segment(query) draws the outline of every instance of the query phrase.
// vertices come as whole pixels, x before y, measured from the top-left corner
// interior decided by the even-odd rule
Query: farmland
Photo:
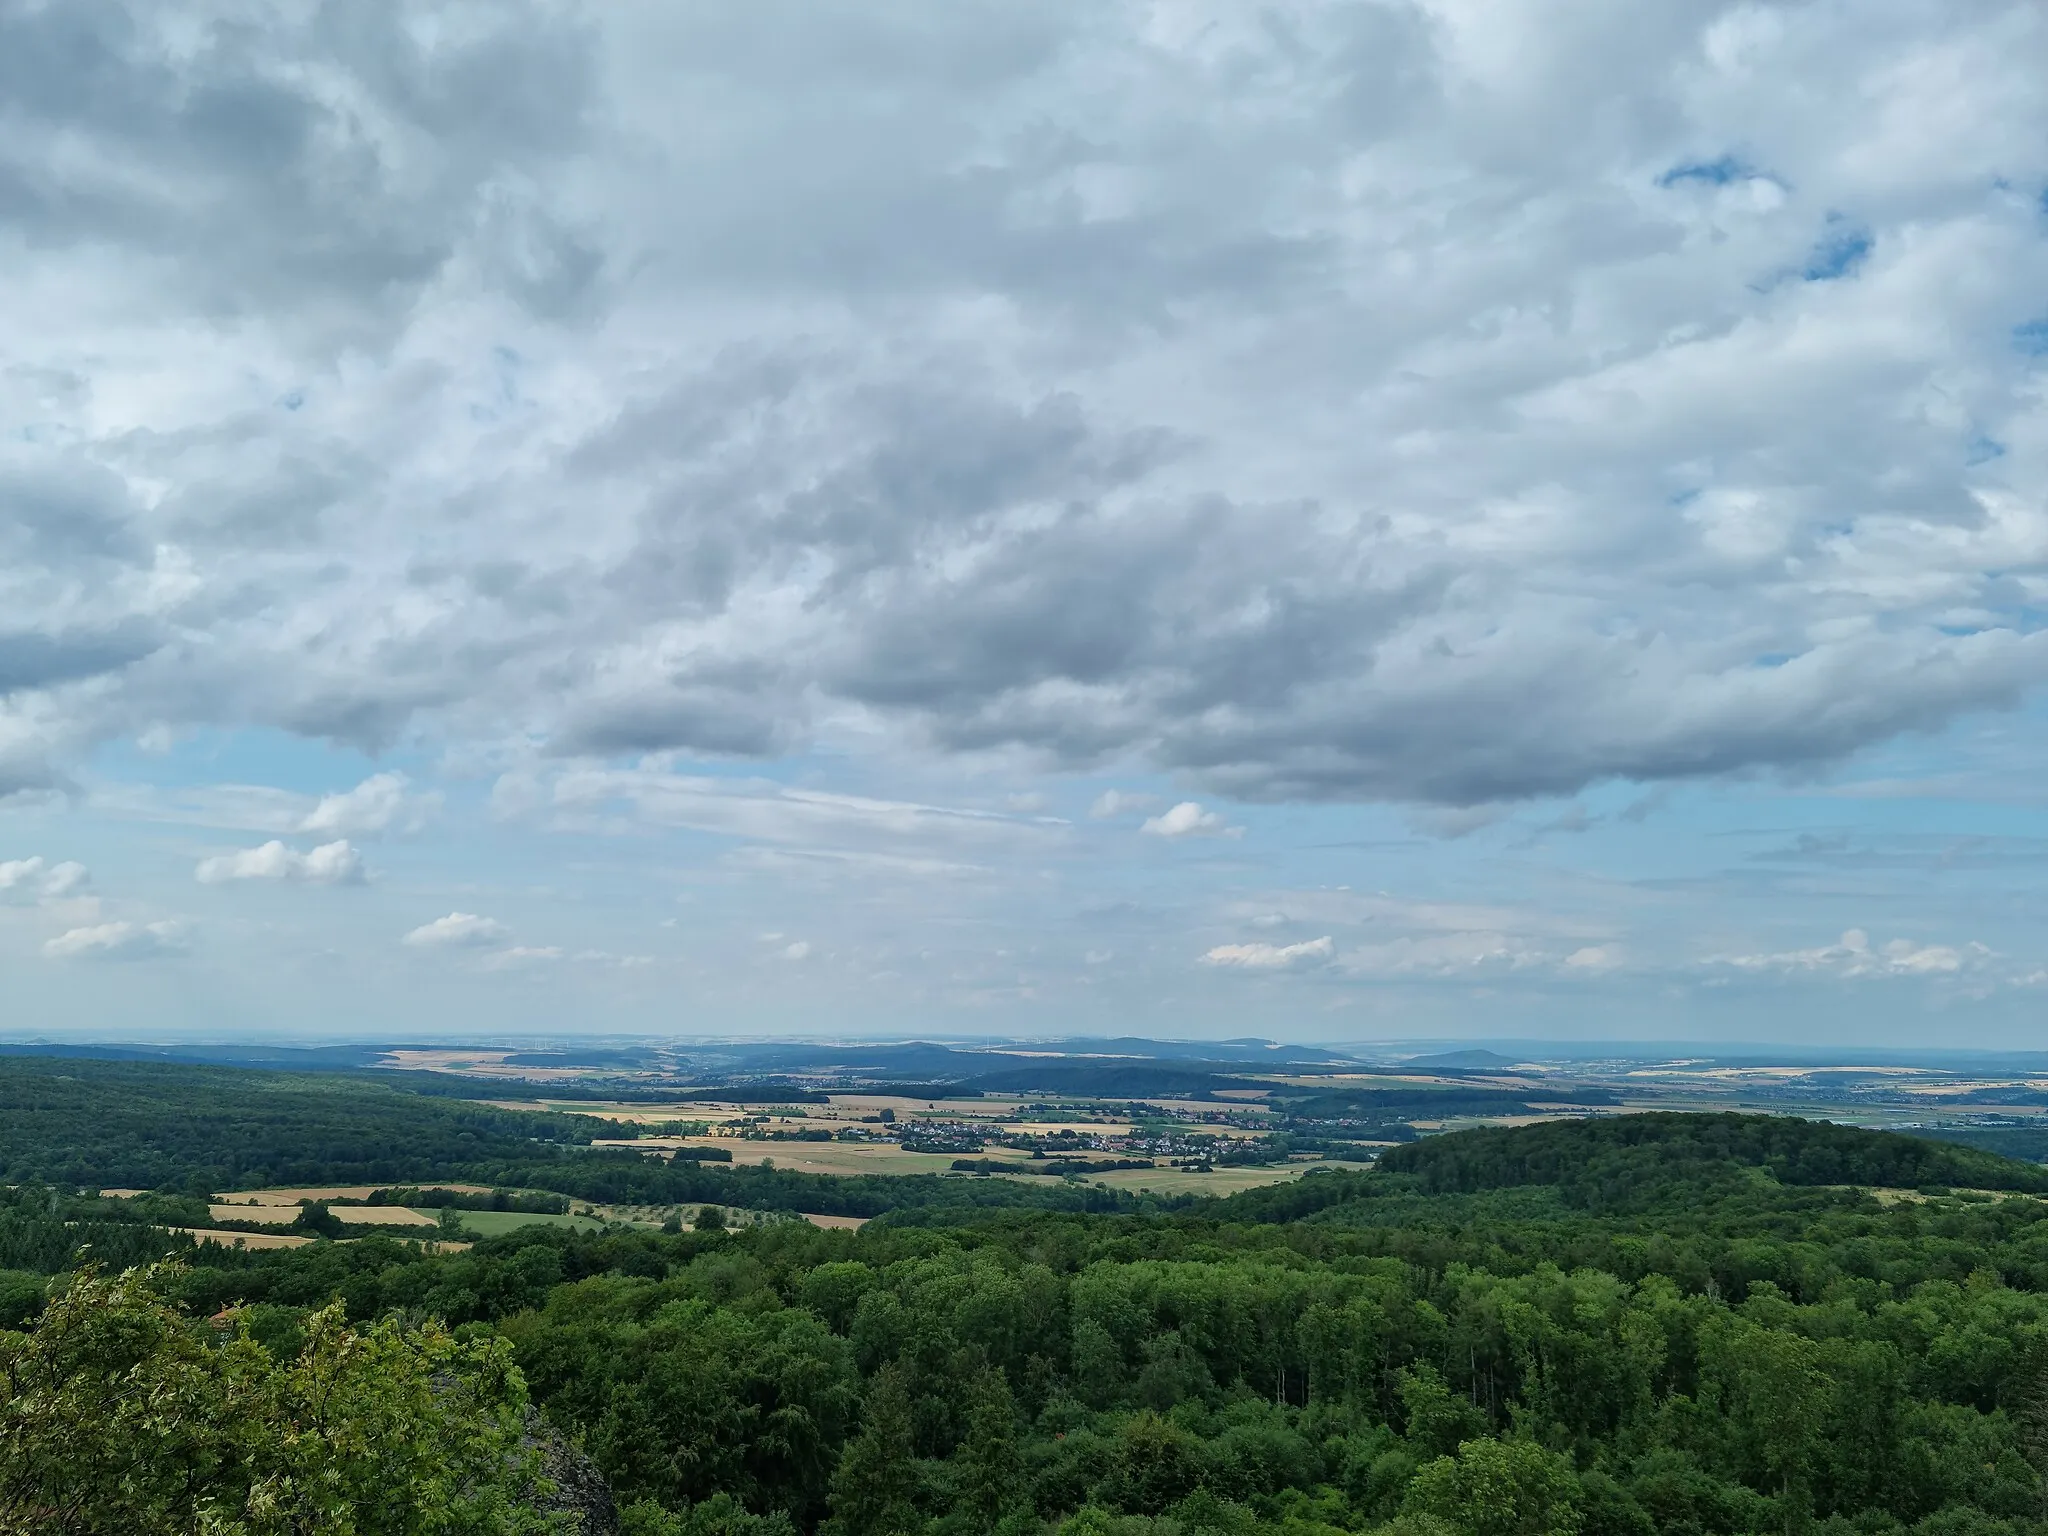
[[[728,1075],[698,1090],[667,1086],[684,1064],[661,1051],[540,1052],[485,1048],[365,1052],[342,1069],[316,1074],[121,1060],[0,1059],[0,1176],[201,1199],[175,1226],[304,1235],[299,1203],[319,1200],[333,1229],[445,1237],[515,1230],[521,1215],[560,1225],[662,1226],[711,1202],[738,1211],[862,1219],[893,1208],[959,1203],[1075,1210],[1095,1201],[1180,1202],[1295,1180],[1317,1168],[1363,1165],[1387,1148],[1443,1131],[1631,1115],[1664,1108],[1799,1111],[1866,1126],[1926,1126],[1942,1136],[2000,1150],[2048,1149],[2040,1086],[2027,1076],[1921,1068],[1625,1060],[1543,1065],[1472,1053],[1407,1070],[1324,1059],[1198,1061],[920,1048],[760,1053],[755,1077]],[[441,1199],[375,1198],[379,1189],[426,1182],[464,1198],[465,1213],[444,1218]],[[524,1210],[476,1210],[494,1190],[523,1195]],[[920,1084],[891,1083],[914,1067]]]
[[[1369,1170],[1239,1137],[1263,1162],[1023,1173],[1031,1164],[1136,1161],[1146,1142],[1187,1133],[1162,1105],[1124,1099],[990,1105],[846,1103],[822,1094],[797,1115],[767,1099],[662,1103],[601,1125],[704,1123],[705,1129],[533,1160],[531,1182],[461,1176],[391,1187],[347,1181],[89,1193],[20,1183],[0,1199],[0,1327],[29,1323],[84,1258],[125,1265],[172,1253],[141,1302],[158,1321],[135,1337],[236,1337],[288,1363],[330,1304],[362,1331],[436,1318],[515,1364],[547,1423],[579,1440],[640,1531],[774,1536],[821,1529],[882,1455],[926,1531],[1229,1536],[1518,1531],[1640,1536],[1659,1529],[1759,1536],[1791,1529],[1856,1536],[2022,1536],[2039,1490],[2022,1430],[2002,1405],[2028,1389],[2029,1356],[1967,1341],[2048,1337],[2048,1170],[1972,1148],[1786,1117],[1656,1112],[1639,1105],[1405,1140]],[[674,1190],[702,1181],[780,1203],[602,1197],[549,1190],[591,1171]],[[1753,1449],[1784,1414],[1750,1384],[1760,1368],[1787,1361],[1800,1419],[1784,1456]],[[911,1142],[978,1136],[973,1173],[875,1131],[883,1107]],[[1870,1423],[1868,1371],[1891,1360],[1895,1414]],[[1503,1526],[1461,1490],[1467,1471],[1519,1515]],[[1041,1159],[998,1138],[1041,1135],[1081,1144]],[[775,1131],[857,1129],[859,1140],[777,1141]],[[878,1219],[812,1208],[837,1200],[881,1203]],[[815,1457],[782,1456],[789,1425],[814,1438]],[[1556,1390],[1549,1373],[1572,1361],[1574,1391]],[[642,1450],[679,1444],[697,1453],[684,1462]],[[839,1173],[781,1166],[792,1151]],[[912,1159],[946,1172],[879,1173]],[[204,1226],[216,1213],[265,1230]],[[957,1520],[961,1487],[984,1489]]]

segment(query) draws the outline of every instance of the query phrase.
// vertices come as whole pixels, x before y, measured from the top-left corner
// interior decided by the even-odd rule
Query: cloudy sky
[[[950,0],[413,4],[0,0],[0,955],[10,1032],[1129,1032],[1325,1039],[1515,1036],[2036,1044],[2048,995],[2048,13],[2036,1]]]

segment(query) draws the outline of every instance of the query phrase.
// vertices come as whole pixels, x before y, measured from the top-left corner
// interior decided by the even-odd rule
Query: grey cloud
[[[104,562],[135,563],[147,556],[147,546],[136,534],[127,488],[119,477],[102,467],[51,451],[16,446],[0,460],[0,547],[11,563],[67,566]]]
[[[42,689],[116,671],[151,653],[160,641],[137,627],[100,631],[0,633],[0,697],[30,689]]]
[[[637,694],[588,700],[572,707],[553,743],[559,755],[635,754],[680,749],[720,756],[762,757],[795,742],[791,724],[755,695],[721,694],[708,689],[673,690],[655,686]]]
[[[2036,207],[2005,188],[2048,182],[2048,97],[2012,40],[2041,24],[2020,0],[1943,22],[1901,2],[1868,27],[1798,5],[1500,17],[1490,42],[1406,3],[1201,14],[1114,3],[870,8],[501,6],[407,15],[335,4],[264,18],[85,1],[0,12],[0,218],[23,259],[3,390],[34,427],[0,462],[8,758],[52,774],[96,740],[154,725],[264,725],[374,748],[404,740],[605,758],[671,750],[758,757],[853,743],[1176,773],[1206,795],[1490,806],[1602,782],[1816,769],[1884,740],[2028,697],[2045,673],[2035,614],[2048,567],[2040,365],[2010,345],[2048,278]],[[1938,46],[1984,88],[1907,125],[1922,88],[1907,65]],[[1871,245],[1829,281],[1792,282],[1834,212]]]
[[[1178,151],[1156,123],[1074,94],[1097,71],[1186,115],[1193,94],[1228,85],[1190,59],[1134,37],[1127,13],[1100,27],[1093,7],[1069,4],[1031,10],[980,4],[932,11],[886,7],[821,16],[814,8],[770,5],[752,11],[743,27],[709,9],[679,10],[614,39],[625,100],[649,110],[648,127],[672,145],[673,225],[660,220],[663,262],[678,280],[759,293],[825,289],[863,298],[920,297],[936,289],[1014,293],[1061,308],[1079,307],[1113,329],[1166,319],[1169,299],[1192,293],[1221,293],[1260,304],[1305,251],[1328,251],[1327,242],[1270,227],[1258,149],[1189,123],[1198,151]],[[1090,172],[1133,183],[1106,210]],[[1270,136],[1268,148],[1313,145],[1312,132]]]
[[[589,83],[587,42],[545,6],[510,3],[463,11],[395,12],[328,2],[254,19],[233,6],[202,4],[177,8],[84,0],[58,5],[11,5],[0,16],[0,100],[8,103],[0,162],[0,219],[37,247],[132,247],[197,305],[220,315],[260,313],[359,333],[434,277],[478,226],[483,191],[508,170],[548,159],[576,141]]]

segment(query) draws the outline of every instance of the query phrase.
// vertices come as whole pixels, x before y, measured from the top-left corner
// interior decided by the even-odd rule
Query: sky
[[[1041,0],[330,4],[22,0],[0,6],[0,1022],[9,1035],[1137,1034],[1319,1041],[1545,1037],[1961,1046],[2039,1045],[2048,990],[2048,13],[2034,0],[1671,0]]]

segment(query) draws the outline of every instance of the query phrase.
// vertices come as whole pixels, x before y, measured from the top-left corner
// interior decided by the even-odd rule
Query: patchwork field
[[[532,1226],[547,1226],[588,1233],[616,1224],[651,1231],[672,1222],[688,1226],[703,1208],[698,1204],[648,1205],[580,1203],[573,1212],[559,1213],[459,1209],[457,1213],[464,1238],[487,1239]],[[372,1192],[368,1187],[329,1187],[234,1191],[209,1205],[214,1220],[250,1222],[282,1227],[296,1221],[306,1200],[362,1199]],[[328,1212],[345,1225],[365,1228],[419,1228],[421,1238],[441,1227],[441,1209],[329,1204]],[[316,1240],[301,1232],[244,1232],[223,1228],[172,1228],[190,1232],[197,1241],[212,1240],[253,1249],[294,1247]],[[857,1230],[866,1218],[754,1211],[727,1207],[726,1222],[734,1228],[801,1219],[826,1228]],[[439,1253],[467,1248],[468,1242],[432,1240],[427,1245]],[[464,1193],[489,1193],[482,1186],[460,1186]]]
[[[777,1168],[834,1175],[948,1173],[954,1154],[935,1154],[907,1151],[895,1143],[821,1142],[769,1142],[710,1137],[666,1137],[624,1141],[599,1141],[596,1145],[654,1153],[693,1147],[714,1147],[731,1152],[733,1165],[772,1165]],[[993,1146],[977,1156],[1025,1164],[1027,1154]]]

